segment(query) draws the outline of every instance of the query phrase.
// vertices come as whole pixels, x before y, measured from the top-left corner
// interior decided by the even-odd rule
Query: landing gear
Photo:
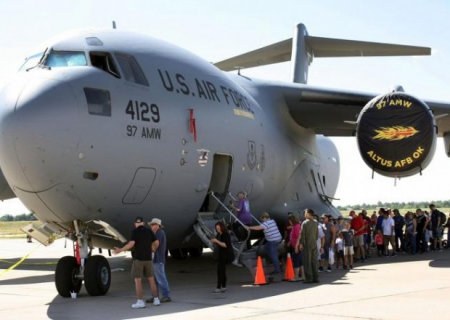
[[[188,248],[189,255],[193,258],[197,258],[201,257],[201,256],[203,252],[203,247],[190,247],[192,248]]]
[[[71,292],[75,292],[78,294],[81,288],[82,284],[82,280],[78,276],[80,269],[78,265],[75,257],[69,256],[65,256],[58,261],[55,272],[55,282],[56,288],[59,294],[63,297],[71,297]]]
[[[170,255],[176,260],[183,260],[187,258],[188,254],[188,249],[184,248],[182,249],[177,249],[169,250]]]
[[[92,296],[96,296],[105,295],[109,289],[111,281],[111,270],[107,259],[102,255],[91,256],[93,248],[91,234],[86,226],[74,220],[74,232],[67,234],[69,238],[74,241],[74,257],[70,256],[63,257],[58,262],[55,273],[55,283],[58,293],[63,297],[71,297],[71,292],[79,293],[84,279],[86,291]]]
[[[111,280],[111,272],[109,264],[106,258],[99,255],[89,257],[87,261],[84,272],[84,279],[86,291],[92,296],[96,296],[105,295],[108,291],[110,286]]]
[[[170,256],[176,260],[182,260],[186,259],[189,255],[193,258],[197,258],[201,256],[203,251],[203,247],[192,247],[188,248],[176,249],[169,250]]]

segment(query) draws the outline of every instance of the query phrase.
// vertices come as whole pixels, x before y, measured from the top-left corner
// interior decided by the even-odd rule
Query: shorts
[[[360,234],[362,235],[354,236],[353,241],[354,247],[364,246],[364,239],[363,234]]]
[[[291,246],[291,251],[290,249],[293,265],[294,268],[298,268],[302,266],[302,252],[300,251],[296,254],[294,249]]]
[[[344,251],[343,250],[339,250],[337,253],[337,257],[342,258],[344,257]]]
[[[354,253],[354,251],[353,246],[345,246],[344,249],[344,256],[353,255]]]
[[[154,277],[154,274],[153,263],[150,259],[149,261],[145,261],[133,260],[133,263],[131,273],[132,277],[136,279],[137,278],[144,278],[142,277],[149,278]]]

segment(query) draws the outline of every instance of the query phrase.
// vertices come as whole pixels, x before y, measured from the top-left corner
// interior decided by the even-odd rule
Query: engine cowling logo
[[[382,127],[377,130],[373,130],[378,134],[373,137],[373,139],[384,140],[388,140],[395,141],[405,139],[413,136],[420,132],[411,126],[407,127],[401,126],[395,126],[393,127]]]
[[[434,153],[437,134],[435,121],[431,110],[423,101],[402,92],[391,92],[391,93],[373,98],[362,110],[358,118],[358,123],[356,132],[359,150],[363,159],[370,168],[383,175],[400,177],[407,176],[420,172],[428,165],[432,158]]]

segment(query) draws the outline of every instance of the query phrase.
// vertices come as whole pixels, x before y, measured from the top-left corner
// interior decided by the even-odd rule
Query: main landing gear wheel
[[[188,254],[188,249],[184,248],[182,249],[177,249],[169,250],[170,255],[176,260],[183,260],[187,258]]]
[[[79,271],[79,267],[77,263],[76,258],[72,256],[65,256],[60,259],[57,264],[55,272],[55,282],[56,288],[59,294],[63,297],[71,297],[71,292],[75,292],[78,294],[81,288],[82,284],[82,280],[77,278]]]
[[[96,255],[88,258],[85,266],[84,275],[84,279],[85,287],[88,293],[92,296],[96,296],[105,295],[108,291],[110,286],[111,280],[111,272],[109,264],[107,260],[104,256]]]
[[[190,247],[192,248],[188,248],[189,255],[193,258],[197,258],[201,257],[201,256],[203,252],[203,247]]]

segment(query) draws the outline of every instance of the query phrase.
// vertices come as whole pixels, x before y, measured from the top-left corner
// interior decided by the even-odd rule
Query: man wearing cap
[[[131,306],[134,308],[145,308],[146,306],[145,302],[143,299],[142,276],[146,277],[150,285],[154,300],[153,304],[156,306],[161,305],[158,297],[157,288],[155,283],[152,259],[152,251],[157,248],[159,242],[152,230],[144,227],[144,221],[142,217],[137,217],[135,220],[135,228],[132,232],[131,239],[125,246],[121,248],[115,247],[114,254],[117,254],[121,252],[130,250],[134,247],[134,252],[132,270],[132,275],[135,281],[136,292],[137,296],[137,302]]]
[[[166,277],[165,270],[166,246],[167,246],[166,237],[164,230],[162,230],[163,226],[161,220],[157,218],[153,218],[149,224],[151,228],[159,242],[158,246],[154,252],[153,262],[155,278],[158,290],[162,292],[162,298],[159,300],[162,302],[170,302],[171,300],[170,296],[169,285]],[[152,299],[150,299],[150,302],[153,302]]]
[[[395,242],[397,252],[403,251],[404,253],[405,249],[405,245],[404,241],[403,228],[405,225],[405,221],[404,217],[400,214],[398,209],[394,209],[393,211],[394,215],[393,219],[394,221]]]
[[[255,226],[246,226],[246,230],[263,230],[267,242],[265,248],[269,255],[270,259],[271,259],[275,269],[274,274],[278,274],[282,272],[281,271],[279,262],[278,257],[278,245],[282,239],[281,233],[280,233],[275,221],[271,219],[268,213],[264,212],[261,216],[262,224]]]

